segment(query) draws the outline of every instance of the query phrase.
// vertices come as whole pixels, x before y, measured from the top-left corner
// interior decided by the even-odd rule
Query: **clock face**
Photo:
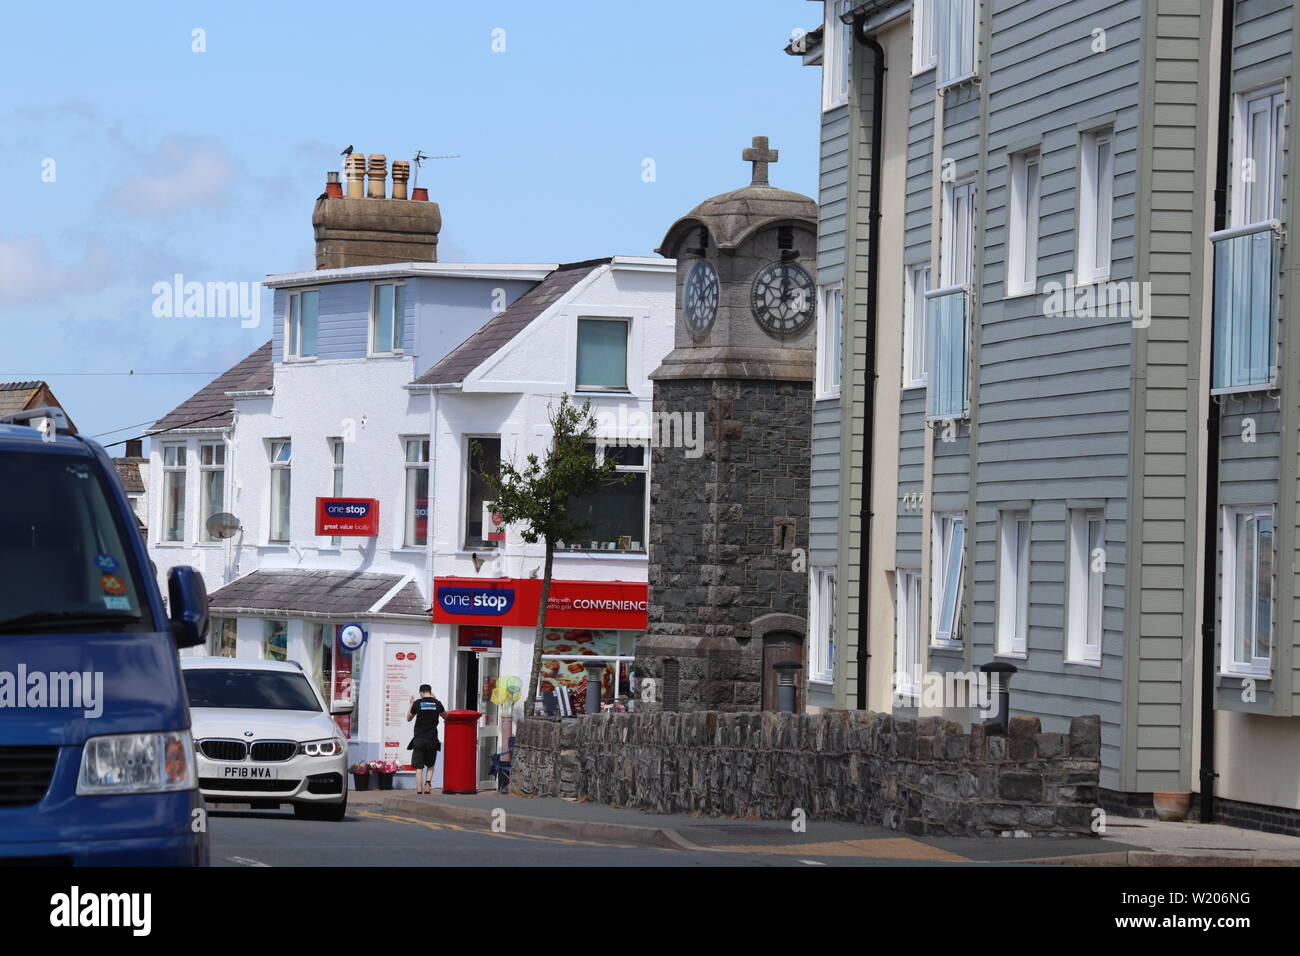
[[[701,260],[692,265],[687,275],[683,290],[683,309],[685,324],[692,334],[698,337],[706,334],[712,326],[716,317],[719,298],[719,282],[717,274],[711,263]]]
[[[812,324],[815,311],[815,286],[809,273],[795,262],[775,262],[761,269],[754,279],[751,295],[751,308],[758,325],[771,336],[783,337],[801,334]]]

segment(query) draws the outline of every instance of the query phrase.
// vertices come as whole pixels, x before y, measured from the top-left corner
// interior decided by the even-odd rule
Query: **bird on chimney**
[[[353,145],[349,144],[339,155],[345,157],[353,154]]]

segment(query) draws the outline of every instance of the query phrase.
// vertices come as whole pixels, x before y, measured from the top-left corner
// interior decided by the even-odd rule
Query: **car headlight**
[[[84,746],[76,791],[77,795],[98,795],[128,793],[143,793],[194,789],[196,783],[193,739],[187,731],[109,735],[88,738]]]
[[[299,743],[299,754],[309,756],[316,756],[327,757],[341,755],[344,751],[343,741],[337,738],[330,738]]]

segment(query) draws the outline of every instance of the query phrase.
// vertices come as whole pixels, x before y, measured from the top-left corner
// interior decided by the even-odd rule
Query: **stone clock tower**
[[[672,225],[657,252],[677,260],[677,306],[674,348],[652,374],[656,414],[704,415],[704,454],[693,457],[663,441],[653,450],[649,544],[650,616],[648,634],[637,644],[637,674],[656,680],[655,700],[643,709],[744,711],[776,708],[776,661],[804,661],[807,609],[807,573],[795,550],[807,548],[816,317],[815,270],[817,207],[813,199],[768,185],[768,165],[779,158],[759,136],[742,157],[753,164],[751,185],[709,199]]]

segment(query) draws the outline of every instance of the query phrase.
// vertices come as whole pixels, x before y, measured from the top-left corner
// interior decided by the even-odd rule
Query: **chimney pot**
[[[387,162],[385,154],[371,154],[369,158],[368,181],[368,197],[381,199],[385,198],[386,190]]]
[[[345,162],[345,171],[347,182],[346,196],[350,199],[363,199],[365,194],[364,183],[366,160],[365,154],[354,153],[348,156]]]
[[[392,199],[407,200],[407,184],[410,173],[410,162],[397,160],[392,163]]]
[[[340,181],[340,173],[337,171],[331,171],[327,173],[327,179],[325,193],[327,198],[340,198],[344,195]]]

